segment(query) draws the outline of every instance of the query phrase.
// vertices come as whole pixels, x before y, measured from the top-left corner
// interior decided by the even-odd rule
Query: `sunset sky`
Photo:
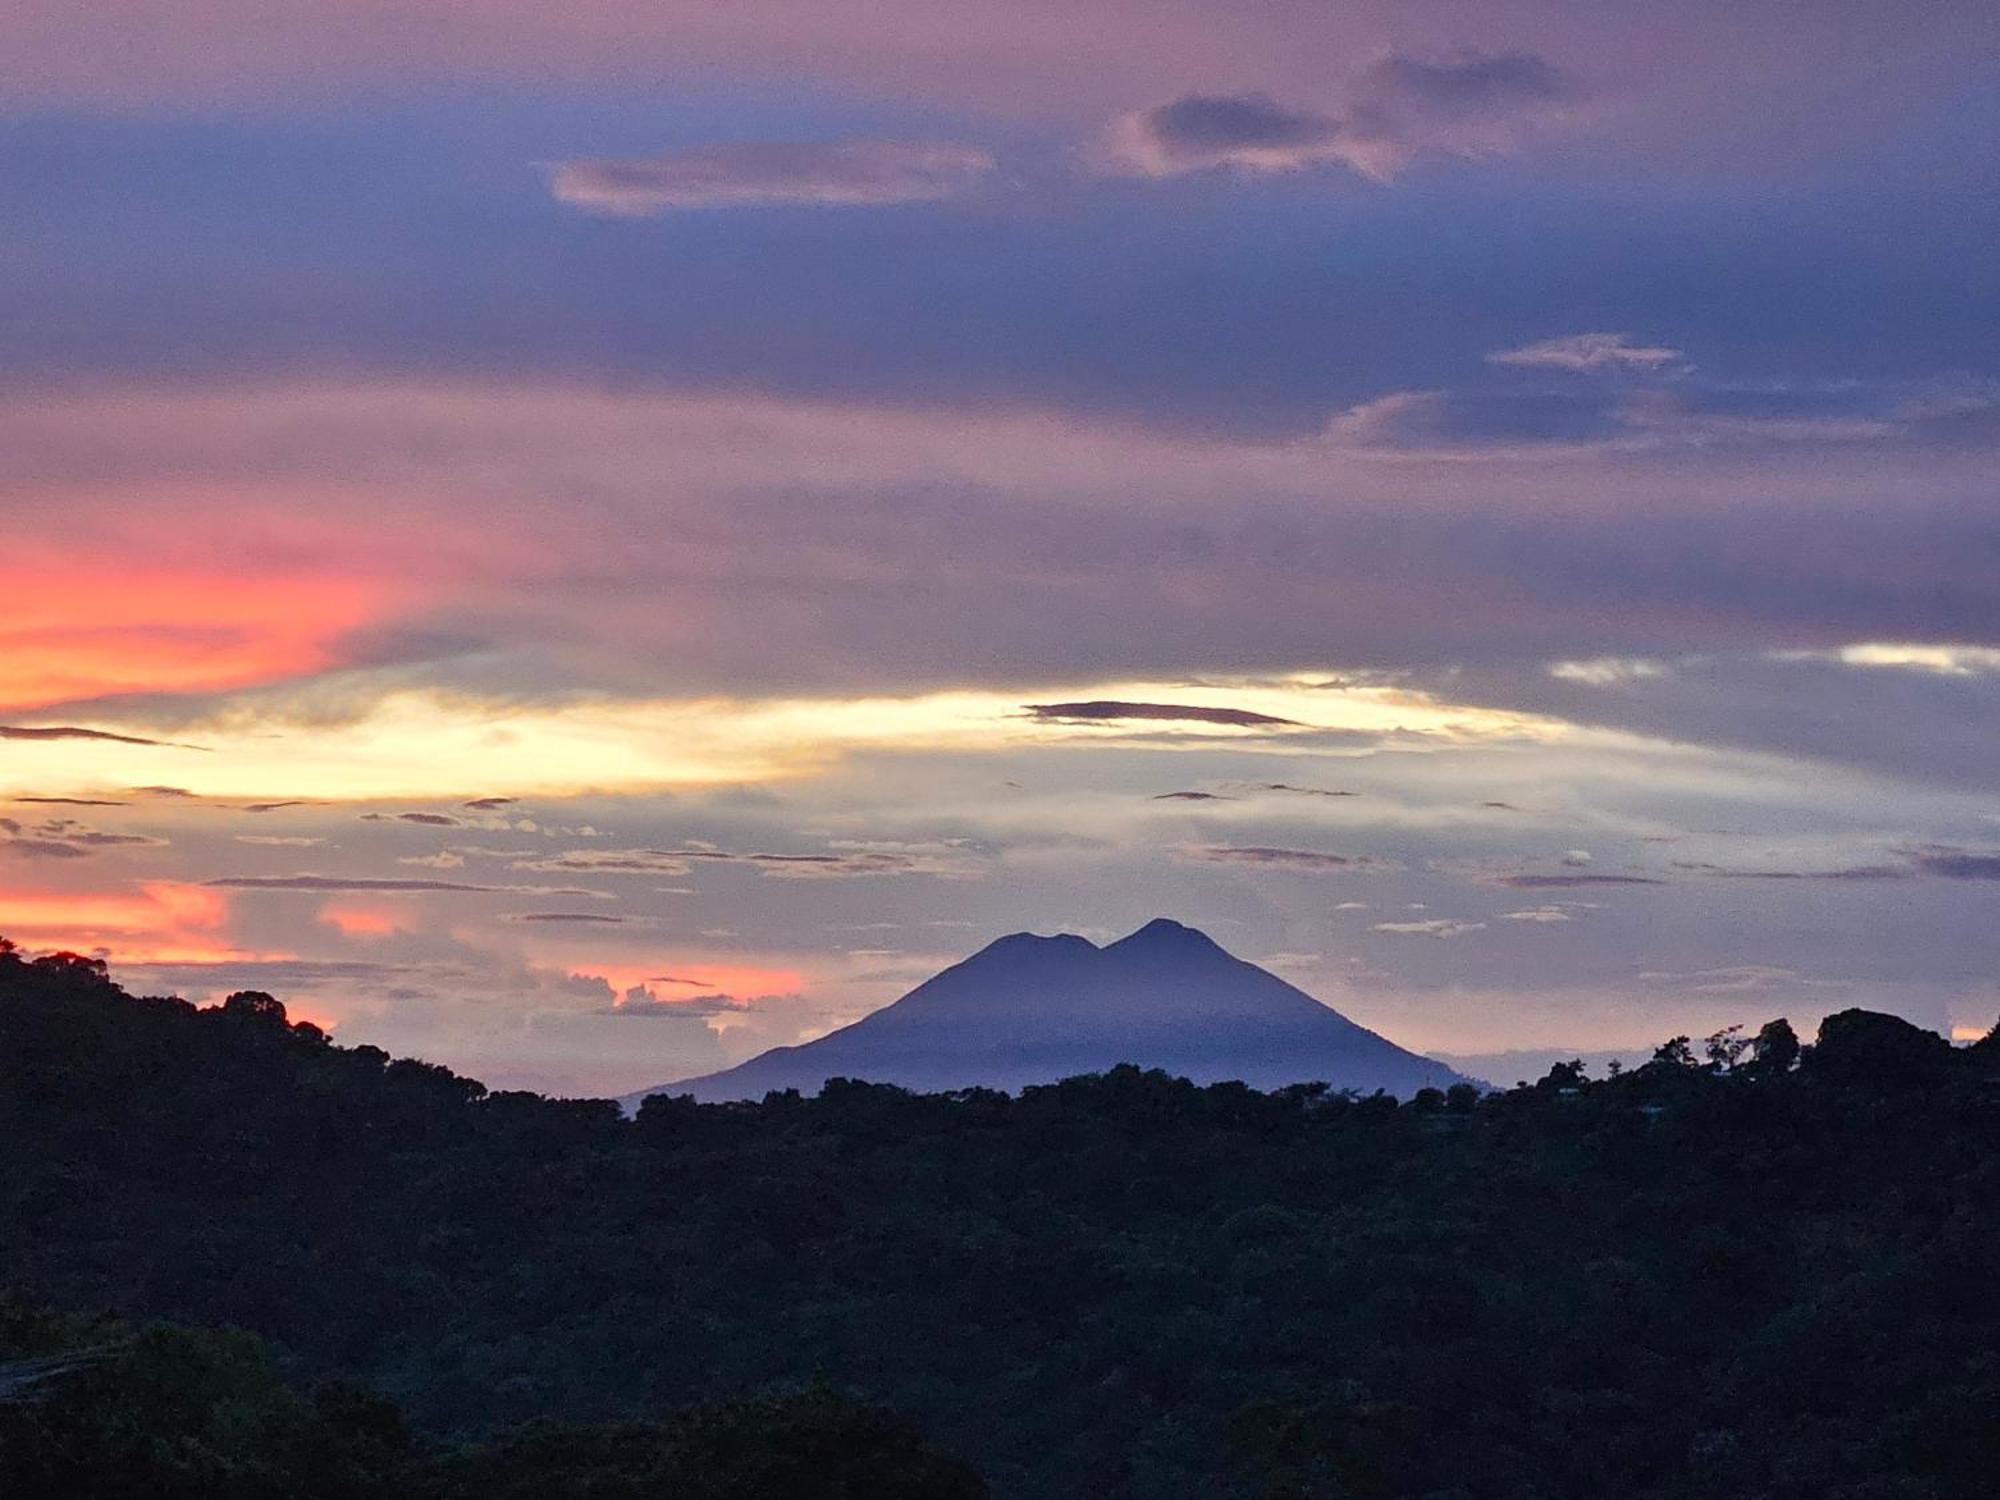
[[[1993,0],[1083,0],[529,4],[526,0],[10,0],[0,21],[0,928],[25,948],[102,952],[132,988],[204,998],[266,988],[346,1039],[427,1056],[502,1085],[600,1094],[703,1071],[851,1020],[997,935],[1022,928],[1109,937],[1166,913],[1416,1049],[1611,1048],[1863,1003],[1972,1035],[2000,1016],[2000,17]]]

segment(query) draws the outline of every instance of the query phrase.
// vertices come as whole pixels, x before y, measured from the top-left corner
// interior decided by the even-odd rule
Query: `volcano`
[[[1129,1063],[1208,1083],[1235,1079],[1262,1090],[1316,1080],[1343,1089],[1408,1096],[1420,1089],[1469,1081],[1444,1064],[1398,1047],[1269,972],[1233,956],[1196,929],[1162,918],[1102,948],[1079,935],[1012,934],[936,975],[891,1005],[812,1042],[769,1050],[730,1069],[640,1091],[628,1103],[653,1093],[685,1094],[705,1103],[759,1098],[771,1091],[816,1093],[829,1078],[842,1077],[931,1092],[979,1086],[1010,1091]]]

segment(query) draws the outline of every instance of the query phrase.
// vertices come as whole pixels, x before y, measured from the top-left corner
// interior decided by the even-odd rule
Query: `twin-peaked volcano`
[[[704,1102],[759,1098],[773,1090],[817,1091],[829,1077],[848,1077],[929,1092],[977,1086],[1011,1090],[1129,1063],[1166,1070],[1202,1083],[1237,1079],[1264,1090],[1304,1081],[1407,1096],[1425,1086],[1445,1087],[1463,1080],[1445,1065],[1399,1048],[1259,967],[1235,958],[1202,933],[1165,918],[1102,948],[1077,935],[1005,937],[927,981],[895,1003],[817,1041],[769,1051],[725,1071],[644,1091],[689,1094]]]

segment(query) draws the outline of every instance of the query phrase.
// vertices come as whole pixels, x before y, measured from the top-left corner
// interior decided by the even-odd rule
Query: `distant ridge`
[[[1263,1090],[1308,1081],[1408,1098],[1419,1089],[1468,1081],[1444,1064],[1408,1051],[1344,1017],[1271,973],[1231,955],[1196,929],[1162,918],[1103,948],[1076,934],[1006,936],[935,976],[889,1006],[809,1044],[772,1049],[731,1069],[639,1091],[627,1103],[657,1092],[691,1095],[704,1103],[759,1098],[771,1091],[817,1092],[830,1077],[849,1077],[930,1092],[978,1086],[1010,1090],[1130,1063],[1168,1071],[1203,1084],[1236,1079]]]

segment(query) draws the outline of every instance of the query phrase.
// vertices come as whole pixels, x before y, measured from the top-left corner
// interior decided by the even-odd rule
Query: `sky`
[[[710,1070],[853,1020],[993,938],[1020,929],[1108,938],[1168,914],[1420,1051],[1609,1050],[1863,1004],[1970,1037],[2000,1015],[2000,11],[1987,0],[1086,0],[529,4],[522,0],[14,0],[0,18],[0,932],[27,948],[101,953],[132,988],[204,999],[263,988],[339,1036],[441,1061],[500,1086],[603,1095]]]

